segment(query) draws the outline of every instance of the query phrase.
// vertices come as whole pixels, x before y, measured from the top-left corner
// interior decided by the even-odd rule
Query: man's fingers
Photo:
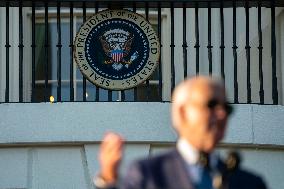
[[[124,143],[124,142],[123,138],[119,135],[112,133],[107,133],[103,139],[101,146],[101,149],[105,149],[109,150],[113,149],[117,149],[121,148],[121,147]]]
[[[124,146],[124,142],[123,138],[119,135],[114,133],[107,133],[103,139],[100,149],[100,157],[101,161],[108,161],[105,159],[109,159],[111,162],[115,162],[120,160],[122,156],[123,146]]]
[[[108,181],[114,182],[117,178],[117,175],[120,162],[122,158],[123,152],[124,140],[120,135],[113,133],[107,133],[104,137],[103,139],[100,147],[99,158],[101,168],[100,172],[102,177]]]
[[[105,140],[114,139],[123,140],[123,138],[118,134],[111,132],[109,132],[105,134],[104,139]]]
[[[102,141],[102,145],[101,143],[102,146],[108,145],[112,145],[119,144],[124,142],[124,140],[120,135],[113,133],[107,133],[104,137]]]
[[[114,140],[110,141],[107,141],[103,142],[101,146],[103,150],[104,149],[117,149],[122,147],[124,143],[123,140]]]

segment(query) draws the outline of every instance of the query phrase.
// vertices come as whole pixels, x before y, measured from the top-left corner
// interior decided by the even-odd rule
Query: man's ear
[[[186,120],[186,111],[185,106],[181,105],[174,107],[172,111],[173,111],[172,114],[173,123],[175,128],[178,130],[180,129]]]
[[[183,105],[182,104],[179,108],[180,121],[182,125],[186,120],[187,118],[186,115],[186,107]]]

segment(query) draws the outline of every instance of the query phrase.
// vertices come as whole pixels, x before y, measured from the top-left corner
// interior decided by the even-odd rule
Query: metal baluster
[[[19,47],[18,45],[19,49],[19,102],[23,102],[23,46],[24,48],[23,41],[23,11],[22,13],[23,6],[22,1],[20,1],[19,6]]]
[[[110,90],[108,90],[108,101],[111,102],[112,100],[112,91]]]
[[[95,101],[99,101],[99,95],[100,97],[99,93],[100,89],[97,85],[95,88],[96,88],[96,92]],[[98,11],[99,6],[97,0],[95,3],[95,13],[99,12]]]
[[[221,35],[221,43],[220,47],[221,53],[221,75],[222,77],[224,82],[225,82],[225,78],[224,63],[224,51],[225,47],[224,42],[224,19],[223,4],[223,0],[221,1],[220,14],[220,19]]]
[[[121,92],[121,101],[125,101],[125,91],[123,89]]]
[[[234,64],[234,103],[238,103],[238,89],[237,72],[237,48],[238,48],[236,44],[236,2],[237,1],[233,0],[233,48],[232,46],[233,50]]]
[[[57,101],[60,102],[61,102],[61,50],[62,46],[61,39],[61,14],[60,9],[61,5],[59,1],[57,4],[57,34],[58,38],[57,45]]]
[[[275,26],[275,1],[273,0],[271,0],[271,47],[272,65],[272,94],[273,104],[278,104],[278,95],[277,84],[276,61],[276,43]]]
[[[5,44],[6,50],[6,84],[5,97],[5,101],[6,103],[9,102],[9,49],[11,46],[9,43],[9,15],[10,17],[9,8],[9,2],[6,2],[6,46]]]
[[[95,9],[95,13],[97,13],[99,8],[99,6],[98,1],[95,1],[94,5]]]
[[[137,93],[137,87],[134,87],[134,101],[137,101],[138,94]],[[133,5],[133,12],[136,12],[136,3],[134,0]]]
[[[187,23],[186,14],[186,6],[184,2],[183,7],[183,45],[182,43],[183,51],[183,57],[184,73],[184,78],[188,77],[187,76],[187,49],[188,45],[187,47],[186,31],[186,21]]]
[[[45,77],[44,92],[44,101],[47,102],[48,98],[47,96],[48,92],[48,65],[49,61],[48,50],[49,45],[48,42],[49,39],[48,38],[49,29],[48,22],[48,4],[46,1],[45,6],[45,16],[44,20],[45,26],[45,46],[44,44],[45,52],[45,68],[44,73]]]
[[[108,90],[108,101],[111,102],[112,100],[112,90]]]
[[[125,101],[125,90],[121,90],[120,92],[121,96],[120,100],[123,101]]]
[[[262,17],[261,14],[261,1],[259,1],[258,4],[258,32],[259,44],[258,48],[259,52],[259,77],[260,85],[259,94],[260,100],[260,104],[264,104],[264,96],[263,81],[263,77],[262,60],[262,52],[263,48],[262,41],[262,34],[261,17]]]
[[[162,71],[161,58],[162,50],[161,29],[161,4],[162,3],[158,2],[158,36],[160,44],[160,49],[159,64],[159,68],[158,66],[159,70],[159,93],[160,101],[162,101]]]
[[[171,4],[171,9],[170,7],[171,15],[171,46],[170,44],[171,50],[171,90],[172,92],[175,86],[175,75],[174,58],[174,46],[175,48],[174,39],[174,7],[172,2]]]
[[[108,90],[108,101],[111,102],[112,100],[112,90]],[[108,5],[108,9],[109,9],[113,8],[110,6],[112,5],[109,1]]]
[[[147,79],[146,82],[146,101],[149,101],[150,97],[150,88],[149,79]],[[146,20],[149,21],[149,9],[148,2],[145,2],[145,12]]]
[[[208,50],[208,54],[209,68],[209,74],[211,77],[212,73],[212,49],[213,47],[211,41],[211,4],[209,1],[208,6],[208,47],[207,45]]]
[[[70,45],[69,43],[70,51],[70,100],[71,102],[74,101],[74,85],[73,81],[74,83],[73,67],[73,47],[74,49],[73,42],[73,28],[74,30],[73,26],[74,22],[73,24],[73,3],[70,3]]]
[[[195,10],[195,36],[196,42],[194,47],[196,50],[196,75],[199,75],[199,47],[200,49],[199,40],[199,24],[198,9],[198,3],[196,3]]]
[[[83,78],[83,101],[85,102],[87,97],[85,96],[87,95],[86,88],[86,77],[83,75],[82,74]],[[86,21],[86,3],[84,0],[83,5],[83,23],[87,22]]]
[[[247,103],[251,103],[251,90],[250,73],[250,47],[251,49],[249,42],[249,8],[248,1],[246,1],[245,9],[246,19],[246,45],[245,47],[246,51],[247,67]]]
[[[33,0],[32,5],[32,46],[31,44],[32,50],[32,89],[31,102],[35,102],[35,50],[36,46],[35,41],[35,4]]]

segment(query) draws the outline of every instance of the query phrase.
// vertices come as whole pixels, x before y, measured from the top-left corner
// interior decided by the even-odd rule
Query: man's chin
[[[207,153],[211,153],[213,150],[214,152],[214,150],[216,146],[216,144],[211,144],[207,146],[205,146],[207,147],[202,150]]]

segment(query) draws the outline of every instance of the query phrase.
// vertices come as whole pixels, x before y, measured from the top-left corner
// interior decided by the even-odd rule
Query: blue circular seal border
[[[89,81],[102,88],[113,90],[122,90],[132,88],[144,82],[154,71],[158,64],[160,55],[160,47],[159,40],[152,26],[145,18],[138,14],[127,10],[106,10],[97,13],[84,23],[79,30],[75,39],[74,57],[79,68],[82,73]]]

